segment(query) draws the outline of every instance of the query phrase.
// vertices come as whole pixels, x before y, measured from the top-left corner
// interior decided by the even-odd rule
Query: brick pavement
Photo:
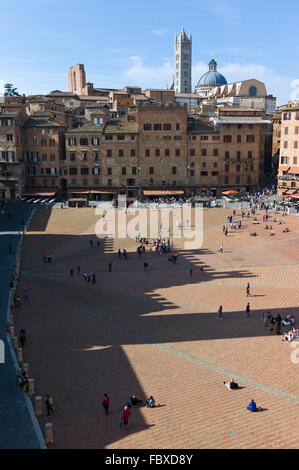
[[[55,448],[298,448],[298,364],[293,364],[290,358],[293,348],[263,326],[262,312],[266,308],[274,312],[299,314],[298,301],[299,219],[294,214],[286,218],[290,233],[282,233],[282,226],[275,224],[275,236],[271,236],[262,223],[253,227],[259,237],[253,238],[247,236],[253,225],[251,219],[244,221],[242,230],[224,237],[221,231],[228,210],[214,209],[204,211],[204,245],[201,250],[185,252],[178,241],[176,249],[180,254],[177,266],[167,262],[167,255],[146,254],[150,267],[149,273],[143,272],[143,260],[136,259],[136,241],[124,240],[107,240],[98,247],[89,248],[89,242],[97,218],[92,209],[53,210],[47,223],[41,222],[42,214],[37,214],[25,239],[22,266],[25,272],[20,287],[27,285],[31,297],[16,313],[18,326],[26,329],[29,338],[23,354],[30,365],[30,375],[35,377],[37,392],[43,396],[49,392],[53,394],[55,412],[51,417],[54,427]],[[119,428],[121,408],[133,392],[142,398],[150,393],[164,406],[156,409],[141,408],[132,410],[132,419],[128,433]],[[68,268],[79,263],[82,270],[96,272],[97,285],[85,282],[77,273],[70,277]],[[105,417],[100,403],[103,392],[109,392],[112,401],[110,417]],[[229,378],[226,373],[236,377],[243,389],[229,392],[222,383]],[[267,411],[251,415],[245,408],[252,397]],[[46,265],[40,260],[43,248],[53,254],[53,263]],[[118,258],[116,253],[119,247],[128,249],[129,257],[127,261]],[[215,319],[220,303],[224,308],[224,319],[221,323]],[[251,284],[252,295],[248,300],[244,294],[247,281]],[[249,299],[253,314],[247,319],[244,312]],[[224,243],[224,254],[216,252],[220,242]],[[191,261],[194,267],[193,277],[189,276],[188,267]],[[108,273],[107,264],[112,259],[112,273]],[[50,419],[42,417],[41,424]]]

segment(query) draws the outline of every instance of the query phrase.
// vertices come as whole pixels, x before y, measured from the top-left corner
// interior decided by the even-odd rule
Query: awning
[[[50,188],[46,189],[40,188],[25,188],[22,194],[24,196],[46,196],[44,197],[50,196],[54,197],[56,194],[58,189],[50,191],[52,190]]]
[[[89,194],[115,194],[116,192],[116,190],[90,190]]]
[[[288,174],[299,174],[299,166],[294,166],[290,168],[288,172]]]
[[[184,195],[184,191],[182,190],[143,190],[143,195],[146,196],[162,196],[179,195]]]
[[[292,167],[288,166],[280,166],[279,169],[279,171],[287,171]]]
[[[84,198],[72,198],[67,201],[69,202],[82,202],[86,203],[86,199]]]
[[[227,195],[238,195],[239,193],[239,191],[231,190],[226,191],[222,192],[222,194]]]
[[[73,194],[87,194],[88,196],[89,192],[89,191],[77,189],[69,189],[69,192]]]
[[[299,198],[299,193],[294,193],[296,194],[292,194],[291,197],[294,198]]]

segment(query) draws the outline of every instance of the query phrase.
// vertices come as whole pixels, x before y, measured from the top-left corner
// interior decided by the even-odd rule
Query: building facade
[[[277,189],[278,194],[283,197],[292,197],[298,199],[299,197],[299,101],[291,101],[285,106],[278,108],[281,112],[281,131],[280,146],[279,163]]]

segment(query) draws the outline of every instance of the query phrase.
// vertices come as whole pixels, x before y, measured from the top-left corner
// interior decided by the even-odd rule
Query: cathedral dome
[[[213,59],[212,59],[209,64],[209,71],[202,76],[199,81],[197,86],[218,86],[225,85],[228,83],[227,82],[225,78],[222,74],[217,71],[217,62]]]

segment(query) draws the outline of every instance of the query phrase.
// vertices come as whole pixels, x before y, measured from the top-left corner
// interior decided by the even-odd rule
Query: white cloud
[[[124,76],[135,84],[147,88],[164,88],[167,82],[169,86],[172,81],[173,75],[173,65],[167,58],[166,62],[164,59],[162,64],[155,66],[144,65],[143,57],[137,56],[130,56],[131,66],[124,71]]]
[[[157,36],[161,36],[166,34],[170,32],[170,30],[165,28],[159,28],[161,29],[152,30],[152,33]]]

